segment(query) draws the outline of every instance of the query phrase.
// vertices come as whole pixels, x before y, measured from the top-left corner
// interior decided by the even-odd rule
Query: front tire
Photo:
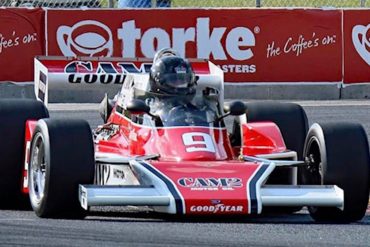
[[[92,137],[91,130],[87,122],[82,120],[55,120],[48,119],[44,120],[39,120],[34,133],[31,146],[31,152],[29,172],[29,193],[31,204],[35,212],[39,217],[52,218],[82,218],[87,214],[80,206],[78,195],[78,188],[79,184],[92,184],[94,179],[94,169],[95,165],[94,156],[94,147]]]
[[[22,184],[25,150],[25,128],[27,120],[37,120],[43,118],[48,118],[49,114],[47,109],[40,101],[25,99],[2,99],[0,102],[0,180],[0,208],[13,209],[27,209],[30,207],[27,195],[22,193]]]
[[[303,184],[336,185],[344,191],[344,209],[343,211],[338,208],[328,207],[309,207],[310,216],[317,221],[344,222],[353,222],[362,219],[366,212],[369,198],[369,184],[370,166],[369,147],[366,133],[362,126],[358,124],[346,123],[328,123],[323,125],[314,124],[309,131],[305,142],[304,153],[307,165],[303,172]]]

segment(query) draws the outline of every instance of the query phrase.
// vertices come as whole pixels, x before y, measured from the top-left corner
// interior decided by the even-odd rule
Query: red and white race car
[[[209,61],[188,61],[179,57],[172,50],[163,50],[155,56],[152,67],[142,73],[130,73],[126,69],[124,79],[120,93],[112,100],[105,98],[101,104],[101,115],[106,123],[92,132],[86,120],[51,119],[46,108],[48,91],[52,78],[41,71],[36,72],[35,90],[39,101],[25,100],[0,100],[0,168],[0,185],[1,207],[23,204],[22,194],[28,193],[33,210],[39,217],[84,217],[88,212],[90,206],[145,206],[157,212],[182,215],[243,215],[277,211],[293,212],[307,205],[312,217],[318,221],[352,222],[362,219],[365,214],[369,197],[369,147],[366,133],[361,125],[349,123],[315,124],[309,129],[306,115],[301,106],[292,103],[260,102],[244,103],[238,100],[224,105],[222,71]],[[234,123],[230,134],[224,123],[224,118],[234,117]],[[62,71],[54,78],[70,77],[70,71]],[[49,64],[56,66],[58,58]],[[89,63],[85,59],[78,63]]]

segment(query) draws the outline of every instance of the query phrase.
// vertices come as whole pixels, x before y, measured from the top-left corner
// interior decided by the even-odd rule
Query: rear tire
[[[304,110],[300,105],[292,103],[264,102],[252,102],[246,103],[248,110],[248,122],[267,121],[273,122],[278,126],[280,130],[287,148],[297,152],[297,156],[298,160],[302,160],[303,154],[304,143],[308,129],[308,122],[306,114]]]
[[[29,187],[31,204],[35,212],[39,217],[52,218],[82,218],[86,215],[86,211],[82,209],[79,202],[78,191],[79,184],[92,184],[94,180],[94,170],[95,166],[94,155],[94,147],[91,130],[89,124],[83,120],[52,120],[48,119],[39,121],[36,127],[32,141],[29,174]]]
[[[353,222],[362,219],[366,212],[369,196],[369,183],[370,167],[369,146],[366,133],[361,124],[343,123],[329,123],[321,125],[314,124],[309,131],[305,143],[304,154],[306,158],[307,166],[304,170],[303,177],[303,184],[338,185],[344,192],[344,211],[334,207],[309,207],[310,214],[314,220],[318,221],[343,222]]]
[[[24,162],[25,150],[25,125],[27,120],[36,120],[49,117],[48,111],[41,101],[22,99],[2,99],[0,102],[0,164],[0,198],[2,198],[0,202],[0,208],[15,209],[22,209],[29,208],[29,203],[28,196],[22,193],[22,183]]]
[[[299,105],[292,103],[282,103],[260,102],[253,102],[249,103],[246,103],[248,111],[248,122],[270,121],[275,123],[279,128],[285,142],[287,149],[297,152],[297,156],[298,160],[303,160],[303,148],[308,129],[308,122],[306,114],[303,108]],[[275,184],[290,184],[291,176],[287,168],[277,168],[270,177],[270,183]],[[241,146],[241,141],[240,126],[238,122],[234,121],[233,130],[231,140],[233,146]],[[300,176],[298,176],[298,184],[300,181]]]

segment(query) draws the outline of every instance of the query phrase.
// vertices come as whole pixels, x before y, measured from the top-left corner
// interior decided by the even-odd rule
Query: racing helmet
[[[166,49],[159,52],[156,56],[153,62],[150,72],[150,90],[152,93],[159,94],[165,96],[186,96],[195,95],[196,89],[196,77],[190,64],[187,60],[180,57],[177,53],[170,49]]]
[[[176,56],[180,57],[180,54],[176,51],[170,48],[164,48],[160,50],[155,54],[153,61],[153,64],[163,57],[166,56]]]

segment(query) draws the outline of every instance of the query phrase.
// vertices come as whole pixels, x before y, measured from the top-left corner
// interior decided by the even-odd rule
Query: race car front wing
[[[228,178],[209,176],[196,179],[193,170],[203,171],[199,176],[204,173],[205,167],[196,167],[192,164],[189,174],[181,174],[176,177],[177,172],[172,173],[168,171],[176,171],[179,167],[169,164],[163,165],[140,160],[131,160],[122,165],[129,166],[140,180],[140,185],[79,185],[79,197],[82,208],[87,209],[91,206],[151,206],[155,211],[172,214],[206,214],[210,213],[249,214],[260,214],[264,206],[322,206],[344,208],[344,194],[342,189],[335,185],[268,185],[264,184],[268,177],[276,166],[294,166],[300,162],[293,162],[271,161],[263,159],[259,159],[245,164],[244,167],[250,166],[255,168],[248,176],[240,178],[235,176]],[[239,165],[231,164],[225,164],[220,172],[213,166],[212,175],[229,173],[236,166],[240,169]],[[182,171],[186,170],[186,165],[181,167]],[[241,181],[246,181],[242,185]]]

